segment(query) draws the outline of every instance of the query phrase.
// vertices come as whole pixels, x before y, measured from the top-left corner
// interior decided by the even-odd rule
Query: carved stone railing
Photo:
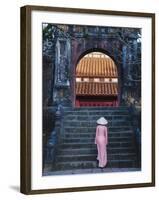
[[[134,135],[134,139],[136,147],[136,150],[138,158],[137,157],[138,161],[138,165],[142,164],[141,163],[141,106],[136,106],[135,104],[131,104],[129,108],[130,113],[131,117],[131,122],[133,129]]]
[[[53,168],[56,160],[56,157],[58,145],[60,142],[60,137],[62,130],[62,109],[59,105],[58,107],[55,114],[55,125],[53,130],[48,138],[46,145],[44,147],[44,165],[48,164],[52,165]]]

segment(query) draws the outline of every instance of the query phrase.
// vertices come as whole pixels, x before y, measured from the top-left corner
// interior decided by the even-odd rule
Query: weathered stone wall
[[[56,105],[60,104],[70,106],[72,106],[74,102],[75,69],[78,62],[81,57],[90,52],[95,51],[99,51],[105,53],[111,57],[117,65],[119,77],[119,98],[121,104],[129,102],[130,96],[137,100],[140,100],[141,92],[141,55],[140,51],[141,47],[140,38],[140,29],[126,28],[104,27],[81,26],[69,25],[59,25],[45,24],[43,31],[43,101],[44,105]]]

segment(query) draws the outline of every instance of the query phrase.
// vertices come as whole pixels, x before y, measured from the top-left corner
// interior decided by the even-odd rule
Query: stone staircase
[[[104,116],[109,121],[108,128],[108,163],[106,168],[138,168],[137,157],[136,151],[133,131],[131,125],[129,111],[127,107],[120,107],[116,108],[112,107],[84,107],[80,108],[73,108],[75,109],[67,108],[64,109],[63,120],[63,133],[61,133],[56,159],[55,165],[53,166],[53,170],[67,170],[97,168],[97,159],[96,161],[97,151],[96,146],[94,143],[95,134],[96,130],[96,120],[102,116]]]

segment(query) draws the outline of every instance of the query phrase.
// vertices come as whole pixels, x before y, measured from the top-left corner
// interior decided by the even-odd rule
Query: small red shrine
[[[113,60],[105,54],[97,52],[93,52],[86,55],[80,60],[76,68],[76,107],[87,106],[118,106],[118,75],[117,68]]]

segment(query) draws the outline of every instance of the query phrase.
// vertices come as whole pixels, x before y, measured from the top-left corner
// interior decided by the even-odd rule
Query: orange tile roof
[[[118,88],[117,90],[118,84],[116,83],[102,83],[98,82],[100,83],[94,82],[76,82],[76,95],[85,96],[89,95],[94,96],[100,96],[98,95],[105,96],[113,96],[111,95],[116,96],[118,93]]]
[[[81,59],[77,66],[76,71],[76,77],[118,77],[117,68],[115,64],[111,58],[107,57],[101,58],[103,57],[85,57]]]

